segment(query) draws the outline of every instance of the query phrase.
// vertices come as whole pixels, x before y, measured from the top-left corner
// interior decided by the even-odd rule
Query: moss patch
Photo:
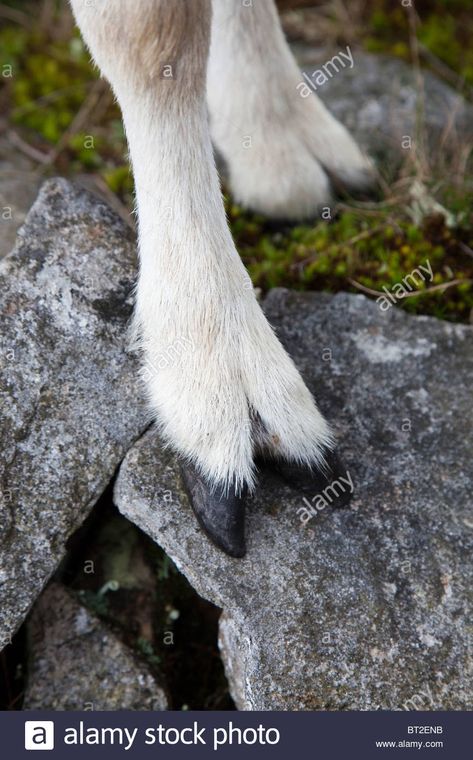
[[[414,17],[418,42],[425,48],[427,52],[434,56],[468,84],[473,86],[473,50],[471,43],[473,32],[473,19],[470,0],[424,0],[423,4],[415,3]],[[366,4],[362,38],[362,42],[368,51],[394,54],[410,61],[411,55],[411,35],[409,9],[396,0],[372,0]]]
[[[471,218],[465,218],[462,225],[452,229],[448,228],[442,214],[427,216],[420,225],[414,224],[403,209],[378,210],[372,213],[357,209],[346,210],[330,223],[323,221],[305,225],[275,227],[260,217],[249,214],[227,200],[227,211],[236,244],[256,286],[266,290],[277,285],[299,289],[360,292],[364,289],[384,293],[383,287],[389,289],[428,260],[434,276],[419,281],[415,288],[421,294],[403,299],[398,305],[411,312],[428,314],[455,321],[469,321],[473,305],[473,236]],[[461,281],[444,289],[436,287],[448,285],[454,281]]]

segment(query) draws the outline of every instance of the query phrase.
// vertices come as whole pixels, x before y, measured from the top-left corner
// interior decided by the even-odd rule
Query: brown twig
[[[45,163],[45,168],[55,162],[62,151],[67,147],[70,137],[81,129],[99,102],[101,97],[107,86],[104,80],[100,79],[95,81],[91,89],[79,110],[68,127],[61,136],[55,147],[51,150]]]
[[[463,279],[457,279],[422,290],[413,291],[400,296],[396,296],[397,300],[401,300],[405,298],[423,295],[435,292],[444,291],[453,286],[456,286],[460,284],[469,283],[473,282],[473,278],[467,278]],[[350,284],[365,293],[378,297],[387,295],[384,291],[378,291],[363,285],[355,280],[348,278]]]
[[[30,100],[27,104],[13,108],[12,112],[16,118],[17,117],[32,110],[36,107],[42,107],[67,94],[84,86],[81,82],[67,87],[50,92],[35,99]],[[90,87],[94,84],[92,82],[85,85]]]
[[[461,241],[459,243],[460,247],[463,251],[463,252],[472,257],[473,257],[473,251],[468,245]]]
[[[464,77],[459,75],[454,71],[431,51],[427,46],[420,42],[418,42],[419,51],[421,55],[430,65],[436,74],[453,86],[456,90],[468,92],[469,97],[473,97],[473,88],[467,84]]]
[[[113,193],[100,175],[93,175],[93,180],[99,194],[106,198],[106,199],[109,204],[129,227],[134,231],[136,231],[136,226],[132,216],[124,204],[120,200],[115,193]]]
[[[415,76],[417,93],[416,116],[416,138],[419,148],[412,156],[417,175],[422,182],[427,172],[428,166],[426,157],[425,144],[425,83],[420,61],[420,53],[417,29],[420,20],[416,9],[412,3],[407,9],[409,25],[409,43],[412,60],[412,64]]]
[[[340,245],[345,246],[343,247],[353,245],[358,242],[362,240],[366,239],[379,232],[385,229],[385,224],[380,224],[368,230],[363,231],[349,239],[344,241],[340,241]]]
[[[5,18],[9,20],[27,27],[31,26],[31,20],[27,13],[10,7],[0,3],[0,17]]]
[[[11,144],[28,157],[32,159],[36,162],[45,165],[48,161],[48,155],[35,148],[25,141],[18,133],[13,130],[8,130],[7,137]]]

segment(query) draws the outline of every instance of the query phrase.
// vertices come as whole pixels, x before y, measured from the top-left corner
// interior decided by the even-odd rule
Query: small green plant
[[[155,565],[156,569],[156,576],[159,581],[168,580],[170,576],[178,572],[174,564],[168,555],[163,553],[156,557]]]
[[[107,598],[105,594],[103,594],[89,590],[78,590],[77,595],[81,603],[91,611],[91,612],[100,617],[107,617],[109,614],[109,607]]]
[[[137,639],[136,644],[137,651],[142,655],[151,666],[155,667],[159,667],[161,663],[161,657],[157,655],[151,643],[146,639],[141,637]]]
[[[20,128],[24,139],[46,156],[55,148],[60,150],[54,163],[62,172],[97,171],[112,185],[114,192],[125,194],[130,187],[125,178],[127,169],[123,166],[126,146],[119,110],[107,85],[98,80],[98,71],[92,65],[89,54],[77,30],[63,39],[54,37],[51,30],[40,29],[39,24],[26,27],[4,24],[0,31],[0,61],[12,75],[2,77],[1,82],[5,99],[9,105],[8,118],[14,129]]]

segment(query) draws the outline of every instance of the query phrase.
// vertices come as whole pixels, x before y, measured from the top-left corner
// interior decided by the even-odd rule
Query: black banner
[[[471,760],[472,713],[458,712],[348,712],[344,713],[196,712],[125,712],[0,712],[0,727],[2,739],[2,757],[15,759],[31,757],[30,751],[49,751],[50,757],[62,760],[91,757],[107,760],[123,757],[136,758],[236,758],[248,756],[275,760],[291,758],[291,753],[326,760],[366,760],[388,758],[439,758],[451,760]]]

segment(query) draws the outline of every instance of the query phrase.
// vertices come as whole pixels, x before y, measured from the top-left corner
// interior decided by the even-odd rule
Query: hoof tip
[[[193,466],[186,463],[181,465],[181,470],[184,483],[192,508],[201,527],[210,539],[217,547],[228,555],[235,558],[242,558],[246,555],[245,532],[245,496],[237,494],[234,488],[230,488],[228,492],[224,492],[222,489],[212,490],[207,482]]]
[[[314,497],[319,494],[330,493],[333,508],[341,508],[347,506],[351,499],[353,492],[353,482],[349,471],[343,464],[336,450],[326,450],[324,454],[325,467],[311,469],[296,463],[286,462],[277,462],[275,468],[282,478],[296,489],[308,496]]]

